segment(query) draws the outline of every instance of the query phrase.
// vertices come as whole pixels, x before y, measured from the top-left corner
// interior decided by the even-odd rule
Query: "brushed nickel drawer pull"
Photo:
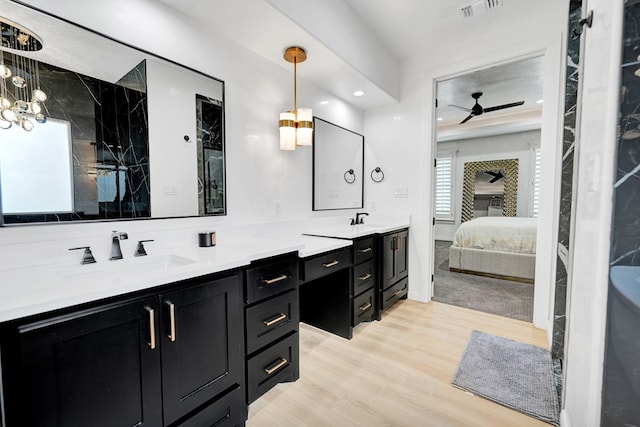
[[[155,325],[155,310],[147,306],[145,306],[145,308],[149,315],[149,329],[150,339],[148,343],[149,346],[152,351],[156,348]]]
[[[359,276],[359,278],[361,281],[365,281],[370,279],[372,276],[371,272],[366,274],[362,276]]]
[[[324,268],[329,268],[339,264],[339,261],[335,260],[334,261],[330,261],[332,262],[322,264]]]
[[[176,334],[175,313],[175,305],[169,301],[166,301],[166,305],[167,304],[169,308],[170,324],[170,332],[168,336],[171,342],[175,342],[176,338]]]
[[[399,289],[395,291],[393,295],[396,296],[397,296],[403,292],[403,289]]]
[[[366,303],[359,307],[360,310],[364,312],[368,310],[372,307],[372,304],[370,303]]]
[[[279,282],[283,280],[285,280],[289,278],[289,276],[285,274],[283,274],[271,279],[263,279],[263,282],[268,285]]]
[[[372,251],[372,247],[366,247],[368,248],[360,249],[359,249],[358,253],[365,253],[370,252]]]
[[[278,323],[283,320],[287,319],[287,315],[283,313],[279,313],[277,316],[269,320],[264,320],[263,323],[268,327]]]
[[[285,358],[280,358],[280,361],[276,362],[273,366],[265,368],[264,367],[264,372],[268,375],[272,374],[290,362]]]

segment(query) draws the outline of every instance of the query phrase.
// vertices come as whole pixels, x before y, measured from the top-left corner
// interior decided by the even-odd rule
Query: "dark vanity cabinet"
[[[365,321],[371,321],[377,318],[376,287],[377,272],[376,253],[376,242],[374,237],[366,237],[366,238],[354,240],[352,248],[353,254],[352,283],[351,289],[352,307],[352,326],[354,327]]]
[[[104,302],[56,312],[53,316],[41,315],[26,321],[15,321],[2,326],[3,403],[7,426],[166,426],[243,425],[246,415],[244,396],[243,327],[241,295],[242,273],[237,272],[221,276],[206,276],[163,287],[163,292],[149,293],[132,298],[118,297]]]
[[[408,291],[408,229],[402,230],[384,234],[379,237],[380,245],[380,278],[379,301],[380,311],[384,311],[401,298],[406,298]]]
[[[296,381],[299,377],[299,277],[298,258],[296,252],[251,263],[246,270],[245,289],[245,307],[244,312],[246,328],[246,352],[245,359],[246,365],[247,403],[251,403],[278,383]]]

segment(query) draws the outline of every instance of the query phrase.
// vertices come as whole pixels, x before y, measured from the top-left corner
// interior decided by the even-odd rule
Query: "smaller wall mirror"
[[[313,167],[313,211],[363,208],[363,189],[364,149],[364,136],[314,116]]]
[[[462,209],[461,221],[464,222],[482,216],[516,216],[517,210],[518,164],[518,159],[467,162],[464,166],[464,175]]]

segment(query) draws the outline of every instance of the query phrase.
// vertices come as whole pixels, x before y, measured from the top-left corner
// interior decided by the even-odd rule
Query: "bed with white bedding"
[[[483,275],[533,283],[535,268],[535,261],[537,222],[536,218],[508,217],[481,217],[462,223],[454,235],[453,242],[450,248],[449,267],[451,271]]]

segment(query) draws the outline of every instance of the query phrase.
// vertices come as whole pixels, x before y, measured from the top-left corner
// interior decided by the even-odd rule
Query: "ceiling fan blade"
[[[485,108],[484,109],[484,113],[489,112],[512,107],[519,106],[524,104],[524,101],[521,101],[512,103]]]
[[[450,107],[453,107],[467,112],[471,112],[472,110],[469,108],[464,107],[452,104],[447,105]]]
[[[495,177],[488,182],[490,183],[494,183],[498,180],[502,178],[504,178],[504,174],[501,172],[496,173],[486,172]]]
[[[471,114],[464,119],[464,120],[459,123],[459,124],[463,124],[470,120],[470,119],[474,117],[474,116],[475,115]]]

